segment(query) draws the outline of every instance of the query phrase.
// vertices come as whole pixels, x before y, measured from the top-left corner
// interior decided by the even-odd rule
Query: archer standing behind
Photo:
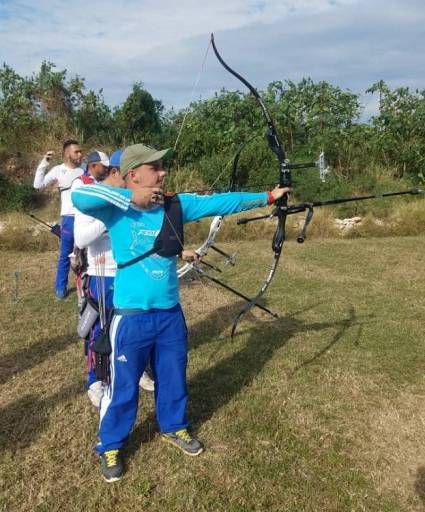
[[[114,279],[116,271],[116,264],[112,256],[110,240],[105,226],[101,221],[76,210],[74,230],[75,244],[78,248],[87,250],[87,267],[86,272],[87,278],[84,285],[84,294],[91,298],[99,309],[99,304],[103,304],[106,310],[98,312],[107,318],[113,305],[113,300]],[[72,187],[73,191],[86,184],[91,184],[101,181],[112,187],[124,187],[125,183],[120,174],[119,167],[119,161],[122,151],[118,149],[110,159],[102,152],[94,151],[88,155],[88,169],[90,181],[84,181],[76,180]],[[97,378],[95,371],[95,358],[92,348],[95,339],[100,333],[100,318],[98,318],[91,328],[85,347],[87,359],[87,391],[89,399],[95,407],[99,407],[103,392],[103,382]]]
[[[74,211],[71,199],[71,188],[73,181],[83,174],[83,170],[81,169],[82,153],[79,143],[75,140],[66,140],[63,145],[63,163],[55,166],[46,174],[54,153],[53,151],[48,151],[43,158],[36,170],[33,186],[37,189],[41,189],[55,183],[59,189],[61,201],[61,221],[60,250],[55,282],[55,289],[56,295],[59,299],[63,299],[67,296],[68,279],[68,275],[70,267],[70,260],[69,255],[73,252],[74,240]]]
[[[125,179],[127,190],[100,185],[88,185],[73,192],[72,199],[77,209],[102,221],[107,227],[111,240],[114,258],[117,262],[114,296],[114,314],[110,329],[111,348],[110,365],[111,382],[101,402],[98,451],[101,457],[102,473],[106,481],[112,482],[121,478],[123,470],[120,452],[128,437],[137,415],[139,392],[138,382],[149,360],[154,374],[156,414],[162,439],[175,446],[188,455],[195,456],[203,451],[203,445],[188,432],[189,421],[186,412],[188,398],[186,378],[187,354],[187,330],[179,299],[179,284],[176,269],[177,256],[183,250],[183,224],[206,217],[231,214],[271,204],[290,189],[284,188],[262,193],[229,193],[204,196],[181,194],[163,199],[163,189],[166,173],[160,160],[171,155],[172,150],[157,151],[140,143],[126,148],[121,158],[121,175]]]

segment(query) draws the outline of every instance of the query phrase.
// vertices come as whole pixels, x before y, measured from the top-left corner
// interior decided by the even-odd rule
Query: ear
[[[128,175],[130,179],[131,182],[135,183],[139,183],[139,181],[136,174],[136,171],[132,169],[132,170],[129,171]]]

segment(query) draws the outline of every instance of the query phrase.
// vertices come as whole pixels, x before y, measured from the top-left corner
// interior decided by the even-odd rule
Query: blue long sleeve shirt
[[[162,226],[164,218],[164,206],[158,206],[151,209],[141,209],[131,203],[132,191],[98,184],[96,185],[87,185],[72,192],[71,198],[75,207],[83,213],[101,220],[107,228],[111,239],[113,258],[119,263],[124,263],[150,250]],[[164,257],[154,254],[130,266],[117,270],[114,289],[114,304],[115,308],[144,309],[168,309],[179,303],[179,285],[176,269],[177,257]],[[267,193],[251,193],[236,192],[202,196],[191,194],[179,194],[184,224],[206,217],[219,215],[223,216],[264,206],[268,203]]]

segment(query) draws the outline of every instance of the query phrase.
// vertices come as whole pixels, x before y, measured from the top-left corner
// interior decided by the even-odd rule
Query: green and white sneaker
[[[164,441],[166,441],[175,446],[185,453],[186,455],[195,456],[199,455],[204,449],[203,445],[195,438],[190,435],[187,429],[183,429],[176,432],[170,433],[162,433],[161,436]]]
[[[118,449],[106,451],[100,455],[101,461],[101,471],[104,478],[108,483],[120,480],[123,474],[123,466],[120,455],[120,451]]]

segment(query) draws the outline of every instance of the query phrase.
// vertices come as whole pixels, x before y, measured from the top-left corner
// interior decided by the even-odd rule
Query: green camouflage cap
[[[138,167],[144,164],[152,163],[172,156],[173,150],[170,148],[162,150],[158,150],[143,144],[135,144],[127,147],[124,151],[121,157],[120,164],[120,173],[122,177],[125,177],[129,171]]]

